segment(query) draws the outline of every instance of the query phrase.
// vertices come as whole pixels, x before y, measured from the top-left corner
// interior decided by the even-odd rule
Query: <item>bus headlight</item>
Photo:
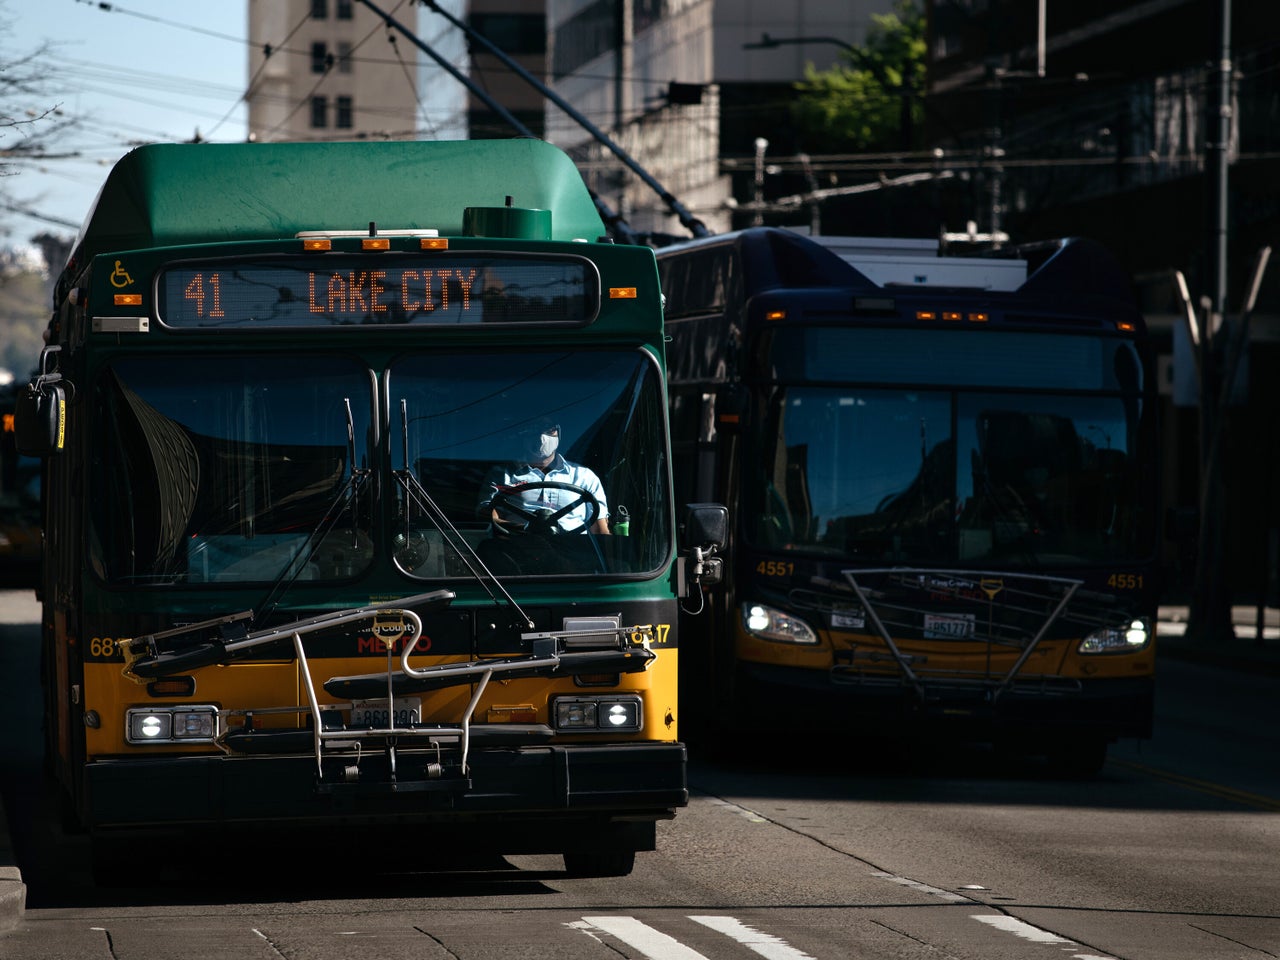
[[[1140,651],[1149,645],[1151,638],[1149,623],[1144,619],[1134,619],[1126,626],[1101,628],[1087,635],[1078,645],[1078,653],[1085,654],[1130,653]]]
[[[129,709],[126,713],[126,741],[132,744],[213,742],[217,733],[217,707],[210,705],[182,705],[180,706]]]
[[[643,718],[640,698],[636,696],[603,696],[599,697],[561,697],[556,699],[554,706],[554,721],[557,730],[582,732],[638,732],[642,727]]]
[[[789,613],[762,604],[749,602],[742,605],[742,615],[744,627],[747,633],[753,636],[772,641],[799,644],[817,644],[819,640],[816,634],[806,621]]]

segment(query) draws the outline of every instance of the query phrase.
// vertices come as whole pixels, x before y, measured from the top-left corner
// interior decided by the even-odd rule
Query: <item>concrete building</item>
[[[251,137],[262,140],[406,139],[419,138],[444,140],[514,136],[518,131],[486,105],[476,89],[501,105],[535,136],[543,135],[545,98],[480,44],[470,42],[454,21],[462,21],[497,45],[525,69],[541,79],[545,66],[546,35],[544,0],[441,0],[442,13],[418,5],[392,14],[390,4],[378,4],[419,41],[387,26],[383,19],[358,0],[248,0],[250,59],[247,93]]]
[[[812,0],[785,5],[756,0],[442,0],[443,14],[426,5],[399,11],[397,21],[417,36],[417,44],[357,0],[249,0],[250,64],[246,97],[251,137],[262,140],[399,139],[451,139],[505,137],[520,133],[485,101],[496,102],[533,136],[543,136],[573,154],[590,186],[640,234],[687,236],[689,231],[656,191],[577,121],[456,24],[464,21],[611,139],[713,232],[731,229],[742,216],[737,199],[768,166],[768,151],[791,151],[785,120],[793,86],[810,63],[822,70],[838,62],[842,47],[863,43],[873,14],[890,11],[893,0],[860,0],[840,5]]]
[[[934,220],[970,211],[985,228],[996,224],[1020,242],[1070,235],[1090,236],[1109,247],[1136,278],[1160,354],[1166,597],[1184,603],[1192,593],[1201,533],[1226,538],[1219,573],[1237,603],[1280,604],[1280,509],[1275,496],[1280,437],[1274,412],[1280,403],[1280,274],[1272,257],[1248,322],[1241,315],[1261,253],[1280,241],[1280,73],[1280,25],[1270,4],[1209,0],[1121,0],[1037,5],[1006,0],[959,2],[929,0],[928,99],[931,105],[928,141],[944,155],[956,189],[935,194]],[[1225,502],[1201,516],[1208,462],[1199,432],[1205,422],[1218,450],[1211,466],[1225,488]],[[1217,329],[1211,348],[1193,348],[1187,312],[1197,315],[1197,329]],[[1200,408],[1200,384],[1208,378],[1212,397],[1227,397],[1206,419]],[[1174,280],[1181,273],[1188,299]]]
[[[356,0],[248,0],[248,31],[251,47],[246,97],[251,138],[266,141],[297,140],[410,139],[423,135],[444,139],[466,138],[466,91],[399,32],[387,28],[380,17]],[[465,63],[465,45],[455,29],[441,28],[438,16],[425,25],[434,48],[453,63]],[[420,16],[416,7],[398,17],[410,30],[418,31]]]
[[[459,0],[459,5],[469,7],[465,17],[469,26],[495,45],[522,68],[540,81],[545,82],[547,41],[546,0]],[[542,93],[511,70],[502,60],[478,42],[471,45],[470,74],[474,83],[505,108],[535,136],[545,136],[546,100]],[[471,139],[503,138],[515,135],[510,125],[492,111],[473,93],[468,98],[467,115]],[[423,13],[423,20],[431,20],[431,14]]]
[[[714,233],[733,227],[735,183],[723,169],[722,158],[755,154],[758,140],[769,140],[777,125],[778,107],[790,97],[792,84],[803,76],[806,62],[822,70],[837,62],[842,46],[862,44],[874,13],[889,12],[890,0],[859,0],[838,4],[809,0],[786,4],[757,0],[547,0],[548,66],[552,88],[647,169],[659,183]],[[688,236],[688,231],[650,186],[640,180],[567,114],[549,106],[545,137],[573,154],[591,187],[640,233]],[[784,42],[760,48],[765,35]]]

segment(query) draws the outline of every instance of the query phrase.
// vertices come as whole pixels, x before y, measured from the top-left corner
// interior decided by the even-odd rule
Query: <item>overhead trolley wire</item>
[[[263,45],[263,57],[246,85],[244,92],[218,122],[211,129],[209,136],[212,137],[231,116],[242,102],[248,106],[250,96],[253,92],[255,85],[266,67],[273,53],[281,49],[287,49],[286,45],[294,36],[310,19],[309,11],[299,20],[278,45],[268,44]]]
[[[396,39],[396,35],[390,25],[384,25],[386,29],[387,40],[391,47],[414,97],[416,108],[416,113],[434,139],[437,132],[427,115],[418,85],[408,65],[401,54]]]
[[[360,0],[363,4],[383,20],[386,25],[397,30],[430,57],[456,80],[461,83],[489,108],[498,115],[522,136],[538,139],[531,130],[486,91],[478,85],[401,23],[390,13],[383,11],[370,0]],[[624,219],[611,211],[599,196],[591,191],[592,198],[606,223],[612,226],[630,243],[638,242],[636,236]]]
[[[694,237],[710,236],[710,232],[702,221],[692,215],[676,197],[667,190],[642,166],[615,142],[554,91],[531,74],[487,38],[459,20],[433,0],[419,0],[450,23],[502,61],[510,69],[563,111],[620,160],[662,199],[668,208]],[[376,9],[370,0],[361,0],[372,9]]]

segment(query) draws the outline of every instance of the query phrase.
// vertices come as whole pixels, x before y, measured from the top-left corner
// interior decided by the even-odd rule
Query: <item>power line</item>
[[[246,42],[244,38],[230,35],[185,23],[174,21],[122,7],[117,4],[98,0],[76,0],[76,2],[95,7],[107,13],[117,13],[156,23],[162,25],[205,35],[242,44]]]
[[[33,219],[53,225],[65,227],[75,230],[79,229],[81,224],[73,222],[20,205],[5,201],[0,203],[0,208]]]

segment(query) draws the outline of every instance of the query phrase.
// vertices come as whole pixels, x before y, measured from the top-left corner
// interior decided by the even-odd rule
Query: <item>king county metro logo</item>
[[[398,611],[379,614],[373,620],[370,636],[358,636],[356,640],[357,652],[361,654],[402,650],[405,642],[413,635],[414,629],[411,623],[407,622],[402,613]],[[415,643],[415,652],[425,653],[430,649],[431,641],[429,636],[424,635]]]

